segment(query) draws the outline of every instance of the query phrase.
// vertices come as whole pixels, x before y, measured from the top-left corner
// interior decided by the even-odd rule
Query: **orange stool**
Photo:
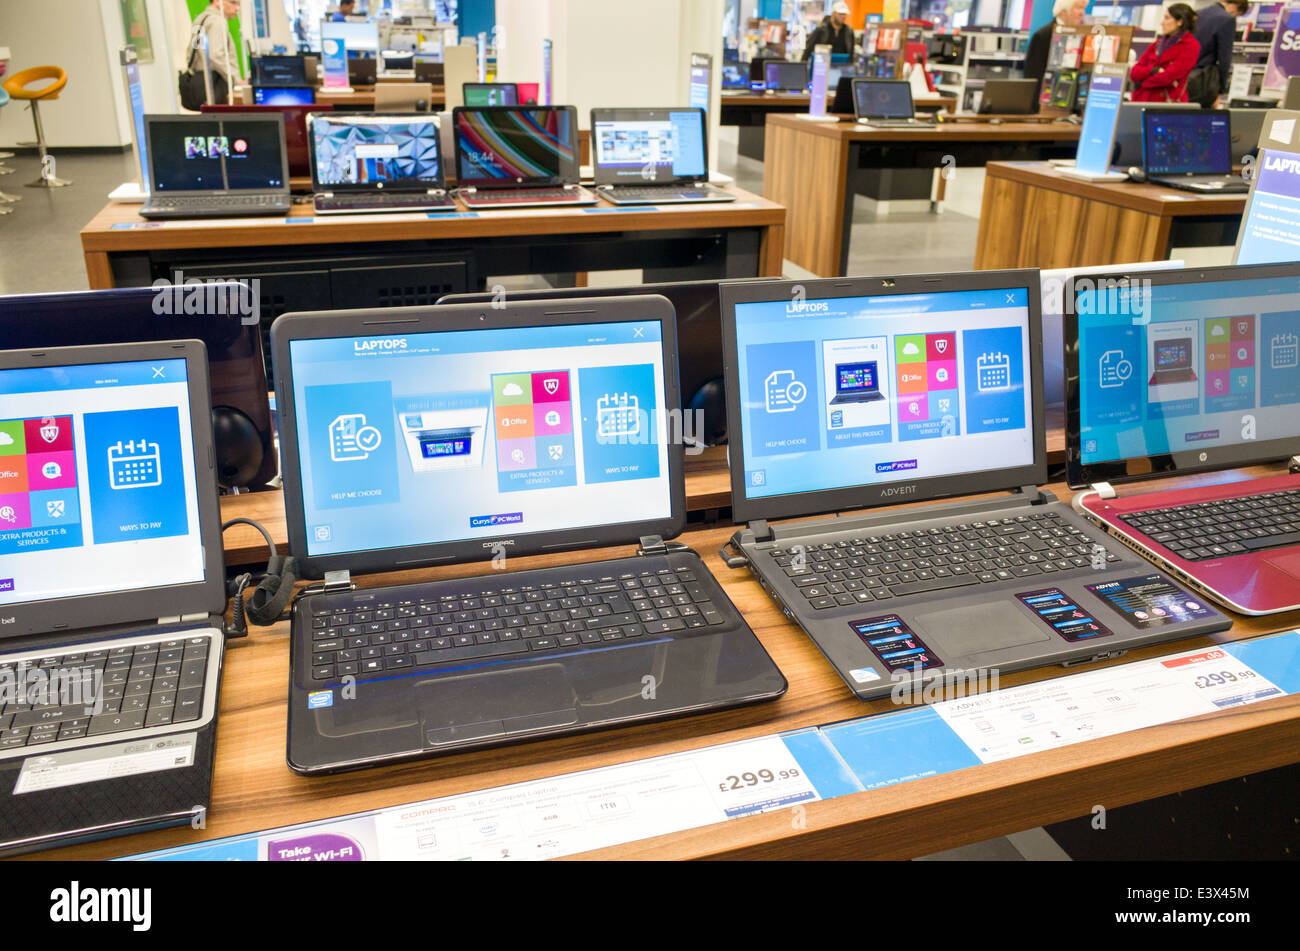
[[[5,79],[2,86],[12,99],[29,101],[32,111],[42,169],[41,177],[35,181],[27,183],[27,187],[53,188],[71,185],[70,181],[57,178],[53,173],[54,165],[52,157],[48,156],[39,109],[39,101],[56,99],[67,82],[67,74],[63,69],[55,66],[38,66],[22,70]],[[53,80],[39,89],[28,89],[33,85],[46,80]]]

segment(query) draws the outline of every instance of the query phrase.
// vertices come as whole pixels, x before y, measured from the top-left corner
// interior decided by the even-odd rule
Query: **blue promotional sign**
[[[487,36],[486,32],[480,32],[477,36],[477,43],[476,47],[477,57],[477,81],[481,83],[487,82]]]
[[[148,191],[150,184],[149,166],[147,153],[144,147],[145,137],[145,127],[144,123],[145,109],[140,79],[137,52],[135,46],[126,46],[121,50],[120,60],[123,65],[132,121],[133,143],[141,174],[140,183],[141,190]]]
[[[1087,102],[1084,113],[1075,163],[1075,170],[1091,174],[1103,175],[1109,171],[1117,122],[1121,103],[1124,84],[1124,68],[1098,65],[1093,73]]]
[[[826,111],[827,79],[830,65],[831,49],[829,45],[820,45],[814,48],[812,60],[812,78],[810,98],[810,115],[817,117],[825,117]]]
[[[543,69],[541,97],[541,105],[551,105],[553,101],[552,92],[553,68],[553,42],[549,39],[543,39]]]
[[[341,38],[333,37],[323,37],[321,42],[322,46],[322,66],[324,73],[323,87],[327,89],[347,89],[349,85],[347,66],[347,57],[346,44]]]
[[[689,105],[694,108],[700,108],[704,110],[707,117],[711,96],[711,78],[712,56],[708,54],[694,53],[691,56],[689,95]]]
[[[1235,264],[1283,263],[1300,260],[1300,154],[1261,148],[1257,161],[1257,176],[1248,209],[1241,227]]]

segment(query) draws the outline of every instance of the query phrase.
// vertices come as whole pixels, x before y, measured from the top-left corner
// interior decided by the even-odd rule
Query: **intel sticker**
[[[871,669],[854,669],[849,671],[850,675],[856,683],[861,684],[871,682],[880,679],[880,674]]]
[[[331,690],[312,692],[308,694],[308,709],[315,709],[333,706],[333,694]]]

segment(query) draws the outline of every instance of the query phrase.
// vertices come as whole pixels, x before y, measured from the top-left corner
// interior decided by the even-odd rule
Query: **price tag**
[[[811,781],[780,737],[774,736],[698,751],[693,758],[715,801],[729,818],[788,807],[794,804],[820,798]]]

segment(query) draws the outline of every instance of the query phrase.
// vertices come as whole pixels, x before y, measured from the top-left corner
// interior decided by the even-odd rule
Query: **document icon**
[[[981,392],[997,391],[1010,389],[1010,361],[1008,356],[1000,352],[980,354],[977,360],[977,389]]]
[[[369,455],[378,448],[382,440],[382,435],[376,427],[367,424],[365,414],[344,414],[335,418],[329,425],[330,457],[333,462],[359,461],[368,459]]]
[[[1294,334],[1284,333],[1272,338],[1270,344],[1270,361],[1272,369],[1279,369],[1294,368],[1300,365],[1300,341]]]
[[[1104,352],[1099,363],[1100,388],[1113,388],[1122,386],[1133,374],[1133,364],[1124,357],[1123,351],[1115,349]]]
[[[137,441],[119,442],[107,449],[111,488],[115,490],[155,486],[161,485],[162,480],[158,444],[141,439]]]
[[[807,396],[807,390],[805,384],[798,380],[792,370],[775,370],[764,380],[765,408],[768,413],[794,412]]]

